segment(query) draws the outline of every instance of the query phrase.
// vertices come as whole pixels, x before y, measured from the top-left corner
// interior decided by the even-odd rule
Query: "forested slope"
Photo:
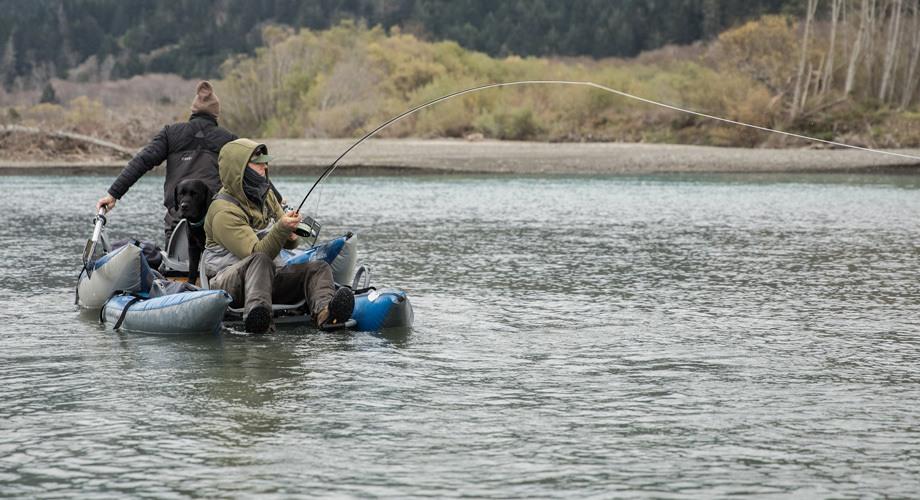
[[[91,80],[106,80],[146,73],[175,73],[188,78],[216,76],[219,66],[229,55],[250,52],[262,44],[261,29],[265,24],[281,24],[318,30],[332,27],[344,19],[357,19],[369,26],[398,27],[423,39],[456,41],[460,46],[492,55],[626,57],[671,43],[684,44],[715,36],[725,28],[768,12],[801,10],[801,0],[539,0],[316,0],[305,2],[286,0],[179,0],[154,2],[147,0],[0,0],[0,11],[12,14],[0,16],[0,77],[7,90],[44,84],[49,78],[73,76]]]

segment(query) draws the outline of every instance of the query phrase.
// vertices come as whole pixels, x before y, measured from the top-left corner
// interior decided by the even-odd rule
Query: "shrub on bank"
[[[269,44],[254,56],[228,60],[221,86],[227,101],[242,104],[227,107],[226,124],[243,135],[293,137],[356,137],[409,108],[461,89],[489,83],[523,80],[558,80],[591,81],[645,98],[760,126],[790,129],[831,137],[844,128],[806,113],[805,120],[785,123],[785,101],[795,69],[796,22],[772,15],[723,34],[718,40],[692,58],[644,56],[635,60],[546,59],[511,57],[499,59],[461,48],[454,42],[429,43],[395,29],[367,28],[349,21],[323,32],[267,28]],[[381,133],[382,137],[461,137],[478,132],[488,138],[513,140],[674,142],[728,146],[790,145],[755,130],[722,124],[584,87],[533,85],[489,90],[456,98],[407,118]],[[875,132],[866,139],[879,145],[914,144],[909,134]],[[878,127],[902,126],[907,120],[873,121]],[[822,117],[834,117],[832,106]]]

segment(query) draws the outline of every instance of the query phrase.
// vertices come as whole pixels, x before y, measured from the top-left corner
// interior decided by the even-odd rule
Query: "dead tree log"
[[[38,128],[15,125],[7,125],[0,127],[0,131],[5,132],[26,133],[43,135],[56,138],[68,139],[95,145],[117,152],[123,155],[127,158],[131,158],[136,154],[136,150],[122,146],[118,144],[84,135],[65,131],[52,131],[42,130]]]

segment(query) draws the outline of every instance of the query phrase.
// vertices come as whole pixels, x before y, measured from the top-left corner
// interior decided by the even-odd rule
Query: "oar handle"
[[[107,222],[105,217],[106,209],[105,207],[100,207],[94,220],[94,231],[91,239],[88,241],[83,253],[83,267],[88,277],[91,277],[94,266],[93,261],[97,244],[100,239],[103,228]]]
[[[98,212],[95,219],[95,225],[93,235],[91,241],[94,243],[98,242],[101,234],[102,229],[105,225],[107,221],[105,217],[106,209],[105,207],[101,207]]]

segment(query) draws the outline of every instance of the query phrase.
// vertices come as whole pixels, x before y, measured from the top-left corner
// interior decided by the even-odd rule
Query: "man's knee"
[[[251,265],[258,265],[262,266],[267,265],[273,265],[273,259],[266,254],[262,252],[257,252],[250,255]]]
[[[286,272],[302,274],[305,278],[311,276],[317,273],[322,273],[327,267],[331,271],[331,266],[323,260],[315,260],[317,261],[312,261],[285,266]]]
[[[329,268],[331,271],[331,266],[327,262],[323,260],[314,260],[316,261],[311,261],[306,264],[306,272],[314,272],[321,271],[326,268]]]
[[[250,255],[246,260],[245,266],[247,275],[254,273],[267,276],[270,280],[275,276],[275,269],[273,259],[266,254],[261,252],[257,252]]]

